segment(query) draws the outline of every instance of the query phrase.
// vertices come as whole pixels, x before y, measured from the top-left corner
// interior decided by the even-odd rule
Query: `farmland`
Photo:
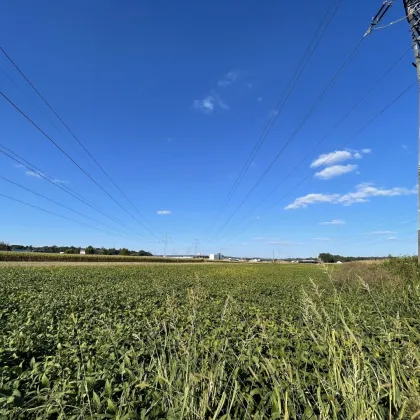
[[[216,264],[118,266],[2,266],[0,272],[0,418],[33,418],[205,419],[335,419],[420,418],[420,286],[418,266],[409,260],[394,260],[385,264],[360,265],[331,269],[313,266]]]

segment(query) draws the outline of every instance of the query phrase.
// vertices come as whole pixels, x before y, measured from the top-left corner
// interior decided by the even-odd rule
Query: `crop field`
[[[205,262],[203,259],[195,258],[184,259],[180,258],[151,257],[141,256],[106,255],[65,254],[51,253],[29,252],[20,252],[0,251],[0,262],[38,262],[42,261],[57,262],[90,262],[94,263],[99,262],[118,262],[122,263],[127,262],[144,262],[142,263],[152,262],[193,263]]]
[[[0,271],[0,419],[88,419],[92,418],[151,419],[420,419],[420,277],[417,265],[409,260],[392,260],[386,264],[358,265],[331,268],[291,265],[199,264],[181,265],[25,267],[3,266]]]

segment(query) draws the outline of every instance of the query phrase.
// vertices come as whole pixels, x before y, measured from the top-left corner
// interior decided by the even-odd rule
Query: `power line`
[[[78,211],[47,197],[46,196],[35,191],[0,175],[0,179],[2,179],[7,182],[40,197],[61,207],[66,209],[83,217],[105,226],[111,229],[124,234],[122,231],[111,226],[96,219],[86,215]]]
[[[91,203],[84,198],[73,190],[67,186],[63,186],[54,179],[34,165],[28,162],[20,156],[9,149],[0,143],[0,147],[1,147],[8,151],[6,152],[0,149],[0,152],[14,161],[31,171],[35,173],[39,176],[58,188],[77,199],[79,201],[113,221],[118,224],[134,233],[139,236],[144,237],[141,234],[122,222],[117,218],[108,214],[102,210],[97,206]]]
[[[406,93],[416,84],[416,80],[406,88],[396,97],[388,104],[383,108],[360,129],[358,131],[339,147],[340,149],[344,148],[362,132],[382,115],[390,108]],[[241,229],[241,231],[229,237],[228,240],[232,239],[234,237],[239,233],[241,233],[249,228],[253,224],[263,216],[265,215],[275,207],[289,195],[293,191],[294,191],[308,179],[312,174],[310,173],[305,177],[278,200],[273,204],[264,212],[257,218],[252,220],[248,225]],[[322,162],[321,166],[326,164],[329,160],[333,158],[337,152],[337,151],[331,154]],[[290,176],[292,172],[287,175]]]
[[[162,240],[151,231],[140,221],[120,203],[104,188],[85,170],[63,149],[47,134],[28,116],[10,99],[0,90],[0,95],[11,105],[29,122],[42,134],[63,154],[85,175],[97,186],[113,201],[123,210],[128,214],[136,221],[147,231],[159,240]],[[148,238],[146,236],[142,235],[141,236]]]
[[[259,203],[248,212],[239,224],[241,224],[248,216],[262,205],[268,198],[272,196],[289,177],[305,162],[307,158],[311,156],[314,151],[326,140],[334,133],[337,128],[343,124],[358,107],[375,89],[392,71],[402,60],[405,56],[411,49],[411,47],[406,50],[388,70],[384,73],[352,107],[325,136],[323,136],[309,153],[304,157],[300,161],[286,176],[271,190],[269,194],[264,197]]]
[[[293,140],[307,122],[322,101],[354,58],[363,42],[364,38],[362,38],[358,43],[332,78],[327,86],[310,109],[298,126],[283,146],[257,181],[234,211],[213,237],[208,243],[209,244],[220,234],[235,215],[258,186],[281,156],[286,148]]]
[[[70,128],[59,115],[34,85],[28,78],[14,61],[0,45],[0,50],[6,57],[9,61],[21,75],[25,80],[32,88],[51,111],[67,130],[71,135],[88,155],[101,171],[108,179],[119,192],[130,204],[137,212],[140,216],[144,218],[144,217],[138,209],[128,197],[114,181],[103,167],[94,157],[85,146],[82,141],[78,138]],[[152,232],[148,232],[153,234],[155,236]]]
[[[212,226],[216,223],[227,206],[240,184],[250,165],[264,143],[280,113],[284,108],[294,89],[321,41],[325,33],[336,14],[343,0],[339,1],[330,17],[328,17],[336,0],[333,0],[317,29],[314,36],[303,55],[296,69],[276,106],[255,145],[244,165],[234,184],[216,215],[213,221]]]
[[[56,216],[82,225],[105,233],[115,235],[104,230],[90,225],[76,220],[59,214],[43,208],[26,202],[9,196],[4,194],[0,193],[0,196],[11,200],[25,205],[39,210],[49,214],[55,215]]]

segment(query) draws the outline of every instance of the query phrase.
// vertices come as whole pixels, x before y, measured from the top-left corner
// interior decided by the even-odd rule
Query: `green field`
[[[417,265],[407,260],[398,260],[391,263],[343,267],[329,274],[321,267],[265,264],[257,265],[233,264],[161,265],[126,266],[4,267],[0,268],[0,418],[31,418],[206,419],[420,419],[420,283]]]
[[[195,263],[204,262],[204,260],[199,258],[190,258],[186,259],[178,258],[153,257],[139,256],[107,255],[62,254],[54,253],[26,252],[22,252],[0,251],[0,262],[39,262],[43,261],[56,262],[118,262],[122,263],[125,262],[141,262],[145,263],[152,262],[158,263],[160,262],[183,263]]]

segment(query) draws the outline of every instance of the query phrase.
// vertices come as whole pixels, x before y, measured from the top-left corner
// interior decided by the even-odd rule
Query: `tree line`
[[[80,254],[81,249],[85,249],[85,254],[112,255],[124,255],[153,256],[153,254],[147,251],[141,250],[137,251],[124,248],[117,249],[115,248],[94,248],[93,246],[89,246],[85,248],[70,246],[44,246],[38,247],[30,245],[28,246],[16,244],[11,245],[4,242],[0,242],[0,251],[34,252],[53,253]]]
[[[334,255],[330,253],[320,253],[318,257],[318,259],[325,263],[329,263],[346,262],[358,261],[369,260],[378,260],[383,259],[389,257],[347,257],[339,255]]]

